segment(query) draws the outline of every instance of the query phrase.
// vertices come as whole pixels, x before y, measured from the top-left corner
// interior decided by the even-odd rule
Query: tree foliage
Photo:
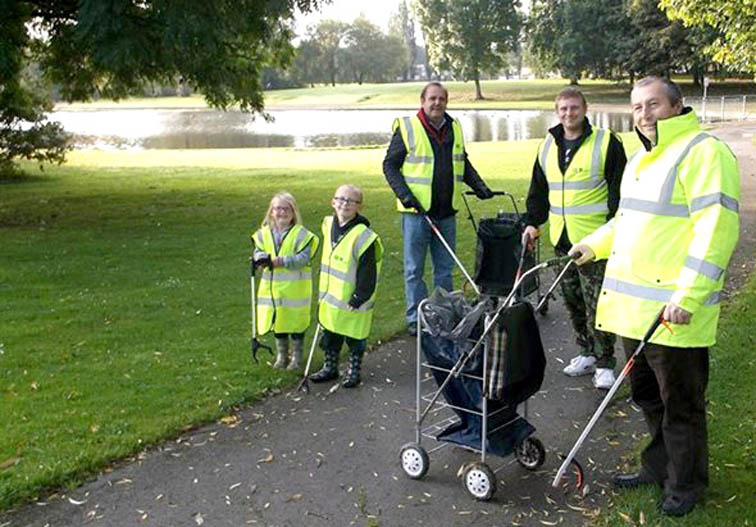
[[[716,40],[705,48],[706,53],[711,56],[713,60],[737,71],[746,71],[756,74],[756,2],[749,0],[738,1],[734,0],[660,0],[660,6],[670,18],[681,21],[687,26],[695,26],[701,28],[714,28],[719,34]]]
[[[516,49],[521,27],[522,17],[518,10],[520,4],[520,0],[414,0],[413,9],[422,28],[431,62],[436,69],[449,71],[457,77],[475,81],[476,89],[476,99],[481,99],[480,79],[482,73],[497,73],[507,65],[507,54]]]
[[[665,75],[678,70],[690,71],[698,78],[704,65],[701,49],[704,43],[713,41],[713,33],[699,30],[686,29],[681,23],[670,21],[659,8],[656,0],[534,0],[526,28],[530,56],[539,70],[557,71],[574,84],[587,75],[616,78],[626,75],[657,74]]]
[[[25,62],[31,60],[38,64],[45,76],[57,86],[62,97],[70,101],[102,97],[123,98],[149,82],[174,83],[179,79],[203,94],[210,105],[224,108],[236,103],[244,111],[263,111],[262,74],[266,66],[286,66],[293,56],[290,22],[295,10],[309,11],[330,0],[217,0],[202,2],[166,0],[3,0],[0,9],[0,98],[2,156],[6,159],[22,156],[38,159],[42,150],[56,160],[62,159],[59,126],[38,120],[46,108],[43,102],[24,85],[22,75]],[[30,133],[23,134],[23,122],[31,123]],[[22,149],[22,136],[33,142]]]

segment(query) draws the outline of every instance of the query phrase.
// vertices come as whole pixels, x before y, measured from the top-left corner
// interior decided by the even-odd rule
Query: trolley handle
[[[463,200],[466,208],[468,212],[468,218],[472,222],[473,226],[475,232],[477,232],[477,225],[473,214],[468,201],[465,196],[476,196],[476,192],[468,190],[462,193]],[[513,208],[517,218],[520,218],[521,216],[517,207],[515,197],[510,193],[506,191],[492,191],[492,196],[508,196],[511,201]]]

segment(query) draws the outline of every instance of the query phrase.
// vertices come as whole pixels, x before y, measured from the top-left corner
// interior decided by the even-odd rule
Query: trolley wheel
[[[406,475],[412,479],[422,479],[428,471],[429,465],[429,458],[427,453],[423,447],[416,443],[408,443],[401,448],[400,459],[402,467]]]
[[[467,467],[463,474],[463,482],[466,489],[476,500],[483,501],[487,501],[492,497],[496,490],[496,481],[494,473],[485,463],[479,462],[474,462]]]
[[[515,456],[518,462],[525,468],[529,470],[536,470],[545,462],[545,449],[541,441],[534,437],[528,437],[518,444],[515,448]]]

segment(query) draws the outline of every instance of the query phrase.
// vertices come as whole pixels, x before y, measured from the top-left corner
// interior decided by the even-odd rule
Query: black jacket
[[[540,158],[536,156],[533,168],[530,186],[526,202],[526,213],[522,216],[525,224],[537,227],[547,221],[550,207],[548,196],[549,189],[545,173],[540,164]],[[606,217],[607,221],[614,217],[619,204],[621,180],[625,165],[627,160],[623,145],[615,134],[611,132],[604,168],[604,176],[607,182],[608,190],[608,213]],[[564,174],[570,163],[565,163],[564,146],[564,127],[560,124],[549,129],[549,133],[553,136],[558,149],[558,156],[560,169]],[[566,228],[562,232],[557,245],[560,249],[569,250],[573,243],[580,240],[570,240]],[[580,145],[592,133],[592,127],[586,117],[583,133],[578,141]]]
[[[356,277],[356,283],[355,290],[348,303],[352,308],[358,308],[370,298],[375,291],[377,279],[377,270],[375,250],[375,243],[372,243],[363,253],[359,259]],[[369,227],[370,223],[368,219],[362,216],[358,215],[342,227],[339,223],[338,219],[334,213],[331,231],[331,242],[335,246],[351,228],[359,224],[363,224]]]
[[[432,135],[428,133],[434,155],[434,170],[433,177],[431,207],[427,212],[431,218],[439,220],[453,215],[457,212],[452,206],[453,190],[454,186],[453,175],[453,149],[454,139],[451,116],[445,114],[445,121],[442,128],[446,127],[443,143],[439,144]],[[383,171],[387,181],[400,201],[413,196],[405,180],[401,170],[408,152],[402,139],[400,130],[397,128],[393,135],[383,162]],[[486,192],[488,188],[470,162],[465,151],[465,164],[463,180],[474,192]]]

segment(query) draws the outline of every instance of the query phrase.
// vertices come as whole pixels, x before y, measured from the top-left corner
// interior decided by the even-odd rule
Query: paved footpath
[[[546,377],[541,390],[529,402],[529,419],[547,450],[546,463],[536,472],[528,472],[511,457],[487,459],[497,472],[498,490],[490,502],[477,502],[466,492],[457,473],[461,465],[480,457],[451,445],[431,454],[429,472],[422,481],[407,479],[399,464],[399,449],[414,438],[415,340],[400,337],[383,345],[366,356],[363,385],[354,390],[311,384],[311,394],[284,393],[254,405],[217,424],[199,428],[139,456],[73,490],[58,493],[0,515],[0,527],[123,526],[366,526],[399,527],[421,525],[446,526],[501,526],[586,525],[594,516],[606,513],[614,492],[609,485],[610,475],[627,460],[622,457],[641,439],[645,429],[638,409],[627,400],[627,386],[615,398],[578,456],[587,471],[588,493],[584,497],[549,486],[559,464],[558,453],[567,453],[604,395],[591,386],[591,377],[567,378],[560,371],[576,351],[561,302],[557,301],[539,322],[547,357]],[[739,155],[751,155],[741,170],[753,204],[754,159],[745,146],[755,126],[730,132],[729,141]],[[752,267],[753,245],[748,245],[734,265]],[[753,238],[753,208],[749,203],[743,228]],[[550,271],[543,276],[546,282],[553,278]],[[432,448],[439,443],[429,442],[423,445]],[[424,392],[434,386],[424,382]]]

